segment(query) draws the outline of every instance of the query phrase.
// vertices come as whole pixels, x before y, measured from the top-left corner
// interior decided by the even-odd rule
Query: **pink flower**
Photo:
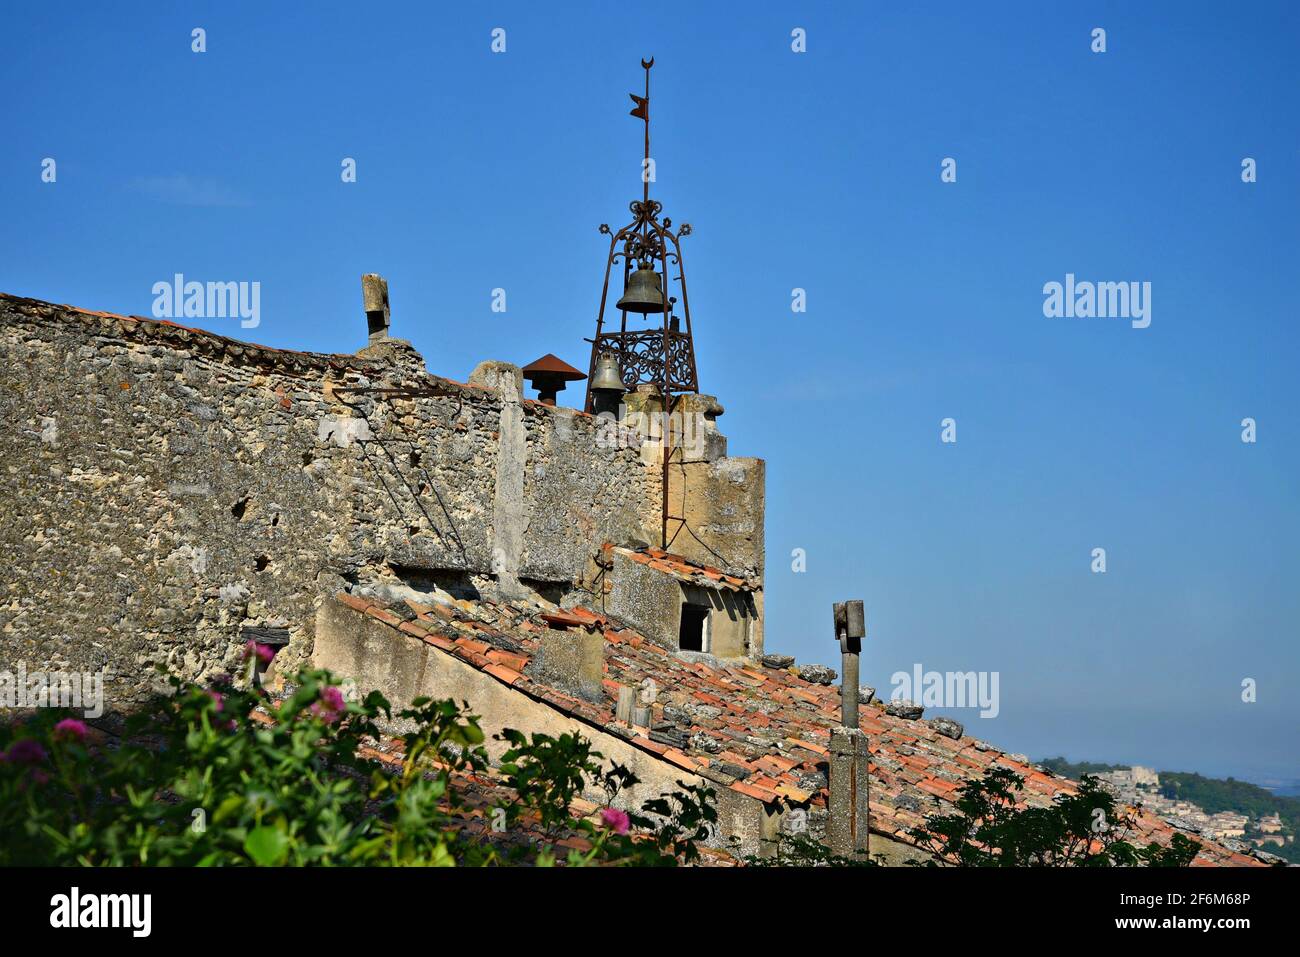
[[[269,664],[275,656],[277,650],[270,646],[259,643],[251,638],[246,645],[245,659],[254,655],[264,664]]]
[[[85,722],[72,718],[67,718],[58,722],[53,729],[55,737],[67,738],[80,742],[86,737],[88,730]]]
[[[327,723],[331,723],[341,717],[346,708],[346,701],[340,688],[332,686],[327,686],[321,690],[319,700],[310,707],[310,712]]]
[[[604,826],[619,835],[625,835],[629,833],[630,827],[630,818],[626,812],[613,808],[608,807],[601,810],[600,815],[601,821]]]
[[[35,764],[45,760],[47,756],[43,747],[33,739],[21,739],[12,743],[7,752],[2,756],[5,761],[17,764]]]
[[[214,712],[218,713],[222,712],[224,705],[224,695],[218,691],[212,690],[207,690],[206,694],[211,698],[214,703]]]

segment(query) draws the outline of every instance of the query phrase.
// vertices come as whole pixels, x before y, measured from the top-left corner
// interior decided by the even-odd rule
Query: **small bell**
[[[592,391],[625,391],[617,358],[612,352],[605,352],[598,357],[591,385]]]
[[[661,284],[660,274],[654,270],[652,266],[638,262],[638,266],[628,280],[624,294],[616,305],[620,310],[644,314],[653,313],[661,313],[667,311],[667,302]]]

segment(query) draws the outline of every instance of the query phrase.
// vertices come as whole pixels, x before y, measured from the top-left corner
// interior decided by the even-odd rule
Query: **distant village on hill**
[[[1158,771],[1146,767],[1103,764],[1094,762],[1069,762],[1063,757],[1044,759],[1041,764],[1059,774],[1075,779],[1086,774],[1094,775],[1123,803],[1144,808],[1179,829],[1219,841],[1229,848],[1245,852],[1250,846],[1275,854],[1293,864],[1300,863],[1300,848],[1294,839],[1300,826],[1300,798],[1275,795],[1266,789],[1244,781],[1208,778],[1194,773]]]

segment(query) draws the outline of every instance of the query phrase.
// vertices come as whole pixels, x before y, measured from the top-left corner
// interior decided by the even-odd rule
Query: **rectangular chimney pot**
[[[388,287],[386,280],[378,274],[363,274],[362,279],[364,309],[367,315],[369,338],[371,343],[387,338],[390,325],[390,313]]]

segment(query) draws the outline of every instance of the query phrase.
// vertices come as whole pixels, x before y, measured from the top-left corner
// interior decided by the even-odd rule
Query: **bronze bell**
[[[592,391],[625,391],[617,358],[613,353],[605,352],[598,357],[591,385]]]
[[[638,267],[628,279],[624,294],[616,306],[621,310],[643,314],[660,313],[667,311],[667,302],[661,284],[660,274],[654,270],[652,266],[638,263]]]

